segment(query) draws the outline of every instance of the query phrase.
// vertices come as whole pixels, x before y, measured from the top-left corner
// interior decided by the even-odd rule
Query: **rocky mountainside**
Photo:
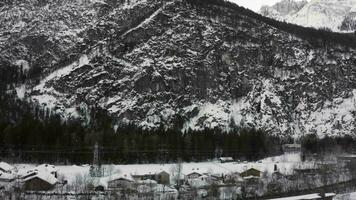
[[[282,0],[281,2],[277,2],[275,5],[271,6],[262,6],[260,10],[260,13],[264,16],[272,18],[277,20],[284,21],[286,20],[299,11],[309,2],[305,0],[301,1],[289,0]]]
[[[265,16],[284,21],[291,23],[297,24],[302,26],[318,28],[327,28],[333,31],[355,31],[356,29],[355,25],[356,5],[356,0],[312,0],[308,2],[296,2],[293,0],[285,0],[271,7],[265,6],[261,8],[260,13]],[[295,9],[280,9],[287,7],[291,7]]]
[[[60,0],[33,1],[15,1],[0,6],[0,52],[2,82],[6,83],[7,93],[16,92],[17,98],[24,102],[29,102],[61,116],[63,120],[79,119],[88,124],[91,120],[88,113],[96,109],[105,110],[118,124],[129,123],[148,129],[164,126],[168,128],[190,129],[218,128],[226,131],[233,127],[253,127],[262,129],[272,134],[297,136],[313,133],[320,135],[354,135],[356,126],[356,67],[356,50],[339,43],[322,42],[320,35],[332,33],[317,32],[309,37],[324,45],[318,46],[300,36],[300,32],[285,31],[289,28],[234,5],[216,1],[174,0],[170,1],[152,0],[109,1],[79,0],[64,1]],[[296,27],[302,30],[309,36],[309,30]],[[333,35],[324,35],[327,39]]]

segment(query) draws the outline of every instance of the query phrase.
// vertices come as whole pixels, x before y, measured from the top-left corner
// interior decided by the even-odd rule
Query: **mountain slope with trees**
[[[300,137],[306,134],[315,134],[321,137],[326,135],[333,136],[354,135],[356,126],[355,115],[355,88],[356,40],[354,34],[333,33],[276,21],[225,1],[217,0],[183,0],[163,1],[157,0],[105,1],[78,0],[74,1],[38,1],[14,2],[1,5],[0,60],[2,99],[2,123],[15,125],[26,117],[25,113],[31,113],[35,119],[45,120],[57,115],[62,123],[78,122],[83,127],[93,126],[98,122],[97,113],[101,112],[110,119],[110,127],[114,130],[128,125],[147,130],[177,130],[183,132],[211,129],[229,132],[234,130],[255,129],[280,137]]]

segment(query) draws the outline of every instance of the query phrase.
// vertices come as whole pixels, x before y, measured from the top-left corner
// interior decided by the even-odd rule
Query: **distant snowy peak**
[[[341,24],[340,29],[342,31],[351,31],[356,30],[356,4],[351,10],[344,18]]]
[[[292,15],[296,13],[302,9],[308,2],[309,1],[304,0],[300,1],[292,0],[281,0],[283,1],[279,2],[272,6],[262,6],[260,12],[262,15],[279,20],[283,21]]]
[[[308,27],[321,28],[327,28],[333,31],[351,31],[355,30],[355,22],[356,0],[312,0],[308,2],[302,1],[299,5],[300,7],[296,6],[295,9],[286,9],[289,8],[294,8],[291,6],[297,3],[292,0],[285,0],[279,3],[278,3],[271,7],[267,7],[265,6],[261,8],[260,13],[265,16],[270,17],[275,19]]]

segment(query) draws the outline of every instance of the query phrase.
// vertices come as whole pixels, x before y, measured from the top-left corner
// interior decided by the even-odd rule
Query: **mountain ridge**
[[[190,129],[202,130],[206,128],[228,130],[233,126],[258,128],[276,135],[292,135],[297,137],[306,134],[316,133],[320,136],[327,135],[353,135],[355,127],[354,114],[354,66],[355,62],[354,36],[300,27],[274,21],[234,5],[221,1],[140,1],[120,2],[115,6],[109,8],[104,4],[82,1],[78,4],[91,15],[83,15],[83,20],[89,24],[73,25],[85,27],[74,36],[72,41],[67,41],[67,36],[60,37],[51,33],[56,28],[38,28],[48,36],[41,38],[39,33],[33,40],[31,36],[29,44],[22,40],[11,51],[7,49],[2,62],[17,63],[21,69],[30,68],[23,73],[26,77],[24,82],[15,84],[18,97],[59,115],[65,120],[81,119],[86,125],[92,123],[88,113],[97,107],[107,111],[117,124],[132,123],[144,129],[153,129],[163,126],[169,129],[176,126],[183,131]],[[66,26],[58,27],[64,31],[74,31],[70,26],[72,19],[67,17]],[[28,49],[33,42],[39,42],[41,48],[33,52]],[[68,51],[64,42],[69,43],[76,51]],[[24,29],[25,38],[33,34],[28,29]],[[74,5],[69,4],[73,10],[68,11],[76,14],[77,10]],[[59,42],[51,42],[51,37],[58,38]],[[15,52],[21,48],[26,51],[19,54]],[[47,54],[49,48],[54,53]],[[69,5],[63,4],[63,10]],[[49,8],[45,13],[51,13]]]
[[[312,27],[316,28],[329,29],[332,31],[341,32],[352,32],[356,30],[354,24],[356,23],[354,18],[356,6],[356,1],[352,0],[315,0],[307,2],[303,1],[299,2],[292,0],[286,0],[275,4],[276,5],[271,6],[263,6],[260,11],[262,15],[282,21],[287,21],[285,22],[296,24],[307,27]],[[291,6],[295,9],[285,9]]]

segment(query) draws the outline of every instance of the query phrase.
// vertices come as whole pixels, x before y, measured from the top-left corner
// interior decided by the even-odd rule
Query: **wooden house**
[[[27,176],[22,180],[24,189],[26,190],[33,191],[46,191],[54,189],[55,185],[59,182],[58,181],[52,174],[44,172],[39,172],[37,173],[32,174],[34,175]]]
[[[192,172],[190,173],[185,176],[186,178],[185,177],[186,180],[200,178],[198,177],[202,176],[202,174],[198,172]]]
[[[132,177],[135,181],[148,180],[155,180],[155,175],[157,174],[153,173],[148,173],[150,174],[138,174],[132,175]]]
[[[129,190],[134,189],[135,182],[131,175],[113,175],[108,182],[108,189],[111,190]]]
[[[157,181],[158,184],[169,185],[170,185],[170,174],[164,171],[162,171],[160,172],[155,174],[155,179],[153,180]]]
[[[249,168],[251,169],[248,169],[240,173],[241,177],[243,178],[252,176],[255,177],[260,177],[262,173],[262,172],[254,168]]]

